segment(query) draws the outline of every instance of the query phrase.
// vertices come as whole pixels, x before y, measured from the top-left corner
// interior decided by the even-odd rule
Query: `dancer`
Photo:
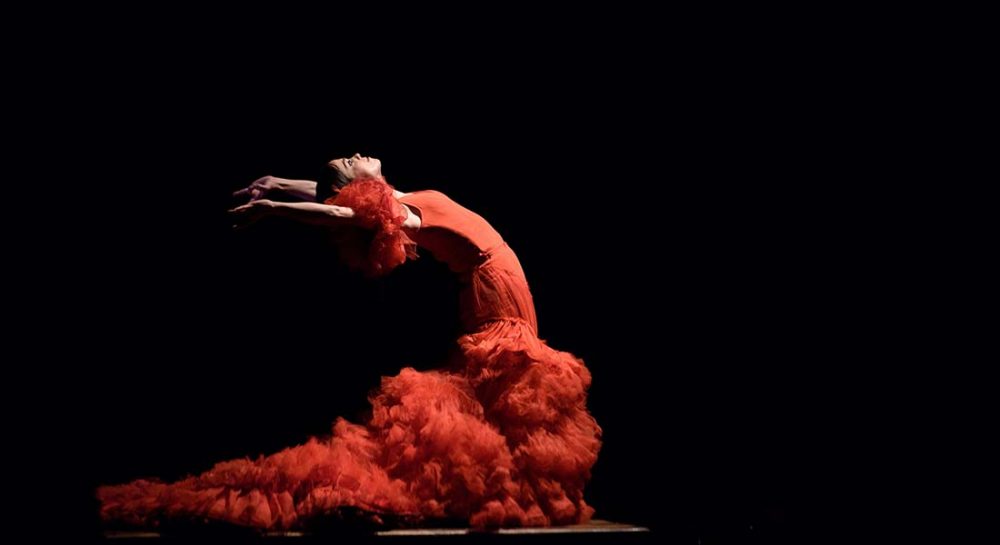
[[[308,528],[347,509],[360,510],[381,521],[429,522],[438,519],[466,520],[472,527],[541,526],[587,522],[594,510],[584,501],[583,490],[600,448],[600,428],[586,409],[586,393],[592,378],[581,360],[569,353],[553,349],[539,339],[532,296],[517,256],[485,219],[435,190],[401,193],[385,183],[379,159],[357,155],[329,161],[335,179],[329,188],[311,181],[262,178],[236,194],[251,201],[230,211],[238,228],[272,215],[326,227],[338,234],[341,254],[349,265],[373,276],[386,274],[422,248],[446,264],[461,279],[460,312],[464,334],[458,339],[459,357],[448,369],[422,372],[406,367],[395,377],[384,377],[380,388],[371,396],[372,418],[362,426],[338,418],[331,434],[265,457],[222,462],[202,474],[170,484],[144,480],[98,489],[103,520],[147,527],[178,519],[215,520],[268,529]],[[308,202],[318,194],[324,202]]]

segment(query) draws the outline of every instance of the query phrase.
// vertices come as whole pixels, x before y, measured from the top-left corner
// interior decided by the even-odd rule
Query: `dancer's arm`
[[[334,227],[354,224],[354,211],[347,207],[306,202],[285,203],[262,199],[252,201],[229,211],[234,223],[234,227],[239,228],[249,226],[264,217],[273,216],[282,217],[309,224],[328,227]]]
[[[400,203],[407,215],[407,216],[402,225],[405,228],[409,228],[415,230],[421,229],[422,222],[421,217],[412,211],[409,206],[402,203]]]
[[[348,207],[306,202],[289,203],[272,201],[267,199],[259,199],[237,207],[229,211],[234,223],[233,227],[240,228],[247,227],[262,218],[270,216],[281,217],[313,225],[331,227],[350,225],[356,225],[354,211]],[[402,227],[416,230],[421,227],[421,218],[407,206],[403,204],[403,209],[407,215]]]
[[[356,224],[354,211],[348,207],[305,202],[297,203],[286,203],[260,199],[235,208],[229,211],[235,222],[234,227],[246,227],[264,217],[271,216],[283,217],[304,223],[321,226],[341,226],[347,224]],[[408,207],[403,204],[403,209],[407,214],[402,227],[416,230],[421,227],[421,218]]]
[[[289,201],[312,202],[316,200],[317,188],[317,182],[308,180],[297,180],[280,178],[272,176],[264,176],[254,181],[248,186],[233,193],[234,198],[252,201],[263,199]]]

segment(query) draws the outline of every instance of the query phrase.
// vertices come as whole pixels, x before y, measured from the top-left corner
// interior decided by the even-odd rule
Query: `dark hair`
[[[329,167],[334,173],[334,178],[333,183],[336,187],[337,190],[341,189],[348,184],[351,180],[347,178],[345,174],[340,170]]]
[[[318,177],[318,181],[316,193],[316,201],[321,203],[333,196],[341,189],[348,184],[351,180],[347,178],[345,174],[328,163],[324,169],[322,174]]]

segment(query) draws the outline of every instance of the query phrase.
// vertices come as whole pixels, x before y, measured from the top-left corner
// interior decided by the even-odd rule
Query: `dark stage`
[[[121,84],[81,97],[69,114],[75,129],[59,136],[60,173],[39,162],[74,225],[54,244],[59,342],[72,346],[79,359],[52,388],[76,408],[59,430],[79,454],[63,469],[73,484],[65,519],[91,536],[101,535],[93,487],[142,477],[181,478],[225,459],[270,453],[328,432],[335,418],[363,419],[368,391],[405,365],[429,370],[447,357],[457,331],[455,282],[445,267],[426,255],[382,280],[366,280],[344,269],[317,230],[270,220],[240,233],[229,228],[230,193],[263,175],[316,179],[327,159],[357,152],[381,158],[388,181],[403,190],[438,188],[490,220],[520,257],[535,296],[542,339],[583,358],[594,375],[588,406],[604,431],[604,444],[586,495],[598,518],[651,529],[651,535],[679,543],[781,540],[790,535],[814,535],[818,500],[843,477],[851,449],[840,420],[853,409],[837,394],[851,378],[851,290],[855,272],[841,262],[828,222],[833,200],[791,118],[746,107],[762,98],[744,92],[735,103],[717,81],[686,79],[668,89],[649,81],[597,86],[589,70],[569,65],[553,80],[541,66],[528,66],[532,82],[487,71],[468,74],[459,85],[432,91],[407,71],[365,93],[366,86],[318,86],[293,64],[276,72],[240,65],[239,74],[218,72],[206,62],[166,72],[142,71]]]
[[[149,531],[105,531],[103,537],[117,544],[124,545],[128,543],[154,543],[161,539],[201,543],[230,542],[260,543],[263,539],[270,543],[285,543],[298,544],[337,541],[344,538],[353,543],[384,543],[443,541],[448,543],[519,542],[528,541],[550,543],[650,543],[653,537],[647,528],[594,519],[588,524],[542,528],[511,528],[488,531],[474,531],[467,528],[427,528],[347,530],[341,527],[334,532],[322,533],[295,531],[258,532],[240,528],[223,528],[174,534]]]

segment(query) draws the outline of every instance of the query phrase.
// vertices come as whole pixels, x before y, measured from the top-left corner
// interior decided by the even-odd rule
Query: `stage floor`
[[[598,543],[646,542],[650,537],[649,529],[643,527],[601,520],[594,520],[587,524],[544,528],[516,528],[487,531],[476,531],[465,528],[427,528],[388,530],[365,533],[349,532],[342,534],[346,541],[355,542],[359,541],[394,542],[413,540],[420,541],[439,539],[454,543],[485,540],[530,538],[539,539],[549,542]],[[225,531],[171,533],[124,531],[105,531],[104,537],[121,545],[130,542],[147,542],[160,539],[204,543],[211,542],[251,541],[264,540],[268,542],[288,540],[305,541],[320,540],[329,543],[338,541],[338,533],[333,531],[313,534],[304,532],[259,532],[235,529],[231,532]]]

